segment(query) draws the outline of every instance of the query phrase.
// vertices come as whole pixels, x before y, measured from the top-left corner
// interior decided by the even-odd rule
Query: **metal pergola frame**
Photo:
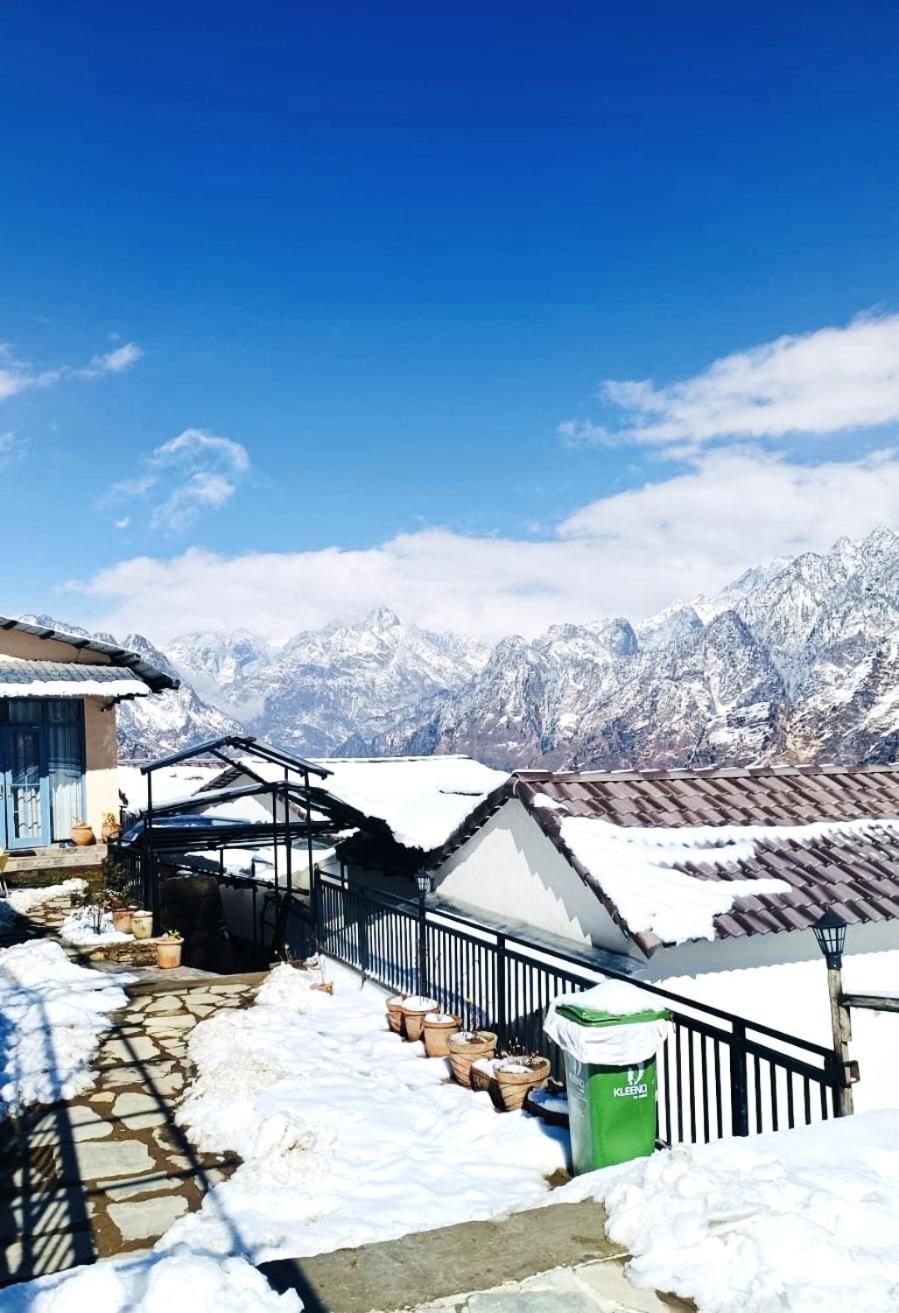
[[[159,858],[192,852],[218,850],[220,871],[224,870],[224,850],[269,846],[273,849],[274,897],[280,901],[278,843],[285,844],[284,899],[288,909],[293,895],[293,852],[295,839],[306,839],[311,901],[314,905],[313,840],[335,834],[356,823],[357,814],[318,791],[313,802],[311,776],[324,781],[331,773],[327,769],[248,735],[224,735],[142,764],[139,771],[147,778],[147,806],[132,815],[130,829],[140,824],[140,832],[121,848],[133,851],[141,863],[142,887],[150,893],[155,928],[159,926]],[[184,799],[154,804],[153,773],[182,762],[211,757],[257,781],[250,785],[196,794]],[[272,815],[271,823],[222,818],[221,823],[207,827],[173,823],[219,803],[261,796],[271,797]],[[227,753],[243,754],[283,769],[283,779],[265,780],[246,762]],[[306,812],[302,819],[293,819],[292,810]],[[284,946],[276,941],[271,947],[279,952]]]

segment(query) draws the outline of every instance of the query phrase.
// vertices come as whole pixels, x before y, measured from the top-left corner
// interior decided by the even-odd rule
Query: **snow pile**
[[[83,1310],[95,1310],[99,1313],[167,1313],[185,1308],[188,1301],[192,1313],[299,1313],[304,1305],[294,1291],[276,1294],[262,1275],[243,1258],[220,1259],[180,1250],[168,1255],[152,1255],[146,1258],[110,1260],[48,1276],[0,1290],[0,1313],[79,1313]]]
[[[742,837],[728,842],[725,828],[707,827],[667,830],[620,826],[599,818],[567,817],[561,822],[561,839],[615,905],[632,933],[652,933],[665,943],[715,938],[714,918],[729,911],[739,897],[791,892],[788,882],[773,878],[715,880],[697,878],[674,868],[683,865],[726,867],[751,859],[755,850],[754,840]]]
[[[99,912],[99,929],[97,908],[83,907],[72,911],[65,919],[60,928],[60,936],[63,942],[78,946],[96,946],[128,942],[133,936],[114,929],[112,914],[106,911]]]
[[[14,918],[8,915],[8,909],[22,916],[28,916],[31,911],[46,902],[59,898],[82,893],[86,886],[86,881],[79,878],[71,878],[54,885],[13,889],[4,900],[0,900],[0,926],[11,923]]]
[[[665,989],[744,1016],[796,1036],[828,1046],[833,1042],[825,962],[811,943],[812,960],[717,972],[696,976],[670,977],[654,982]],[[851,1014],[850,1056],[860,1062],[861,1080],[854,1088],[854,1103],[858,1112],[899,1106],[899,1014],[854,1008]],[[895,991],[899,982],[899,949],[876,952],[853,953],[854,929],[849,927],[843,971],[844,988],[847,993],[883,995]]]
[[[323,790],[369,817],[378,818],[386,823],[397,842],[407,847],[429,851],[439,847],[485,797],[505,782],[507,775],[466,757],[436,756],[422,759],[386,758],[370,761],[332,759],[322,763],[331,773],[327,779],[318,783]]]
[[[775,1134],[665,1151],[627,1165],[581,1176],[554,1194],[552,1203],[594,1197],[607,1207],[607,1235],[632,1253],[627,1272],[633,1283],[695,1299],[701,1313],[816,1313],[822,1310],[873,1313],[896,1313],[899,1295],[899,1114],[880,1111]]]
[[[538,1204],[547,1192],[546,1177],[565,1165],[567,1136],[522,1113],[498,1116],[487,1093],[475,1094],[450,1082],[447,1060],[425,1058],[421,1045],[405,1043],[387,1029],[384,993],[329,963],[336,987],[333,996],[313,989],[319,974],[279,965],[269,976],[251,1009],[214,1015],[198,1024],[190,1038],[190,1056],[199,1073],[178,1113],[178,1120],[201,1151],[236,1151],[244,1161],[233,1176],[207,1194],[200,1212],[180,1219],[158,1245],[162,1249],[181,1242],[203,1252],[244,1252],[255,1261],[282,1256],[298,1257],[377,1241]]]
[[[49,940],[28,941],[0,952],[0,1109],[8,1114],[21,1112],[27,1105],[74,1097],[92,1086],[95,1075],[88,1069],[102,1033],[111,1025],[107,1014],[126,1005],[127,999],[121,986],[134,977],[121,975],[109,976],[72,964],[59,945]]]

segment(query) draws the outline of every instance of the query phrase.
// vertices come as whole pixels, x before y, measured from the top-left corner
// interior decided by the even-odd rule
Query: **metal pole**
[[[426,908],[425,903],[427,888],[423,881],[418,880],[418,963],[418,988],[420,997],[427,997],[429,985]]]
[[[842,1082],[841,1087],[838,1091],[838,1116],[851,1115],[854,1110],[853,1093],[850,1077],[849,1043],[851,1039],[851,1018],[849,1009],[844,1003],[841,965],[833,965],[827,964],[827,976],[834,1050]]]

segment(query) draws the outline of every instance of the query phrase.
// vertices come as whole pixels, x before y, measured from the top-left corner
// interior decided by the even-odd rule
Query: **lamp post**
[[[415,879],[418,895],[418,987],[420,996],[426,997],[428,990],[428,962],[426,913],[425,900],[431,888],[431,877],[428,872],[421,870],[416,872]]]
[[[842,957],[847,931],[846,923],[832,909],[828,909],[813,927],[815,937],[826,963],[834,1051],[840,1065],[842,1084],[839,1094],[838,1115],[843,1116],[853,1113],[853,1095],[850,1080],[850,1063],[848,1047],[851,1036],[851,1024],[850,1013],[843,1000],[842,973]]]

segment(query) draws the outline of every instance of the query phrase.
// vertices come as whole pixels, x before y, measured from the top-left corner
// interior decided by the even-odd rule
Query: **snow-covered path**
[[[157,1243],[160,1250],[183,1242],[206,1252],[246,1252],[256,1261],[285,1256],[301,1257],[533,1206],[547,1197],[547,1178],[566,1165],[567,1136],[522,1113],[497,1114],[487,1093],[474,1093],[451,1082],[446,1060],[424,1058],[421,1044],[407,1044],[386,1029],[383,991],[328,963],[328,975],[336,982],[333,996],[314,990],[318,974],[279,966],[263,986],[252,1009],[226,1016],[213,1016],[197,1026],[190,1040],[190,1054],[199,1074],[177,1116],[198,1148],[209,1152],[236,1151],[245,1161],[232,1178],[209,1192],[199,1213],[184,1217]]]

